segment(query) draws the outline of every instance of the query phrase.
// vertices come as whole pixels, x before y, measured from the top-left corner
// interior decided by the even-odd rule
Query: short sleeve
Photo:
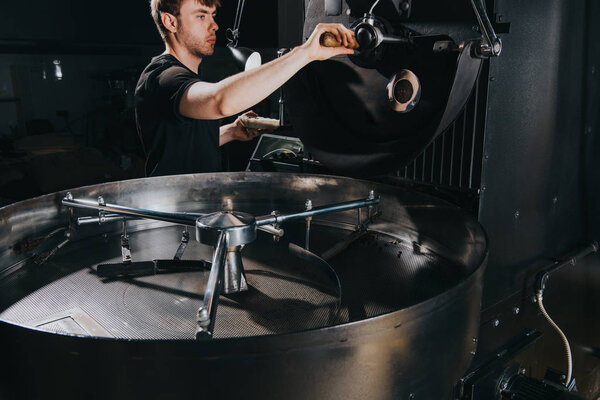
[[[182,66],[172,66],[162,71],[157,77],[157,85],[156,89],[161,100],[167,103],[167,106],[170,114],[177,120],[185,120],[189,119],[180,114],[180,106],[181,99],[186,90],[193,84],[201,81],[197,75]]]

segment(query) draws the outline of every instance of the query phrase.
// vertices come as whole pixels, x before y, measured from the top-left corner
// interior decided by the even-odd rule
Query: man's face
[[[215,21],[216,11],[216,7],[209,7],[204,5],[197,0],[183,0],[180,10],[178,21],[179,25],[178,34],[180,42],[193,54],[199,57],[205,57],[213,54],[216,41],[216,33],[218,26]]]

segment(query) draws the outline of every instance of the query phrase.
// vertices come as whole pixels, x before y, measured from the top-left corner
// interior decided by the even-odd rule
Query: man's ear
[[[173,15],[165,12],[161,14],[161,19],[162,23],[165,27],[168,30],[172,33],[176,33],[177,32],[178,24],[177,18]]]

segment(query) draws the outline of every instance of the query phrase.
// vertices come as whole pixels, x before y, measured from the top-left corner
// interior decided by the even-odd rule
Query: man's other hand
[[[233,140],[245,141],[249,141],[262,134],[274,131],[270,129],[254,129],[245,127],[239,117],[232,123],[221,127],[220,132],[220,144],[221,146]],[[252,111],[249,111],[242,115],[255,118],[259,115]]]

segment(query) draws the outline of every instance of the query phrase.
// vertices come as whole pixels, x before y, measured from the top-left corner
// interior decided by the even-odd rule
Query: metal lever
[[[212,262],[212,265],[203,300],[203,304],[198,311],[197,316],[198,327],[196,333],[196,339],[208,339],[212,338],[214,327],[217,307],[223,281],[224,270],[227,254],[227,231],[221,231],[218,238]]]
[[[478,51],[478,55],[482,57],[499,56],[502,50],[502,43],[500,38],[496,34],[488,17],[483,0],[470,0],[472,6],[479,24],[480,29],[484,38],[485,42],[480,44]]]

